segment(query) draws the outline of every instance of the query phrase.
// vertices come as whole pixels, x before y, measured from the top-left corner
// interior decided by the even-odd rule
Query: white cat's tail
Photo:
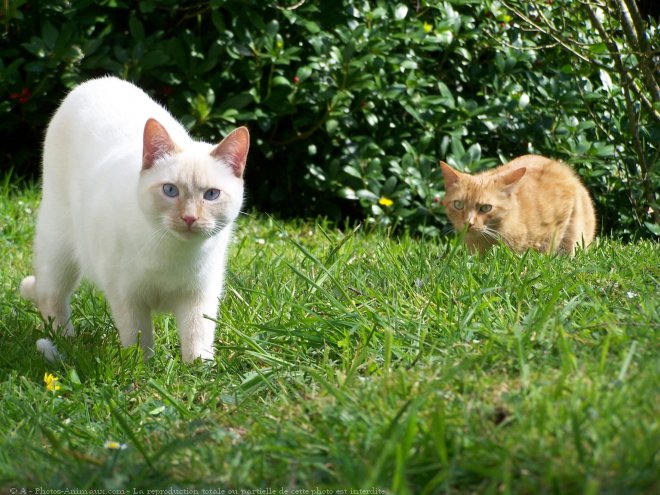
[[[29,276],[24,278],[21,283],[19,289],[21,295],[25,298],[37,304],[36,285],[36,279],[34,275]]]
[[[47,361],[52,362],[58,361],[62,359],[62,356],[55,345],[51,340],[44,338],[37,340],[36,345],[37,349],[44,357]],[[29,276],[24,278],[21,283],[19,289],[21,295],[25,298],[37,304],[36,283],[36,279],[34,275]]]

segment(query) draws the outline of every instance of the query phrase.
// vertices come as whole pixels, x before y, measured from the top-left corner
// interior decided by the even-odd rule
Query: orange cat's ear
[[[448,189],[452,187],[460,178],[459,173],[452,169],[449,165],[442,161],[439,161],[440,165],[444,178],[445,184],[445,188]]]
[[[236,177],[242,177],[246,163],[250,141],[249,132],[246,127],[239,127],[233,131],[221,141],[211,153],[214,158],[221,160],[226,160],[233,170]]]
[[[176,147],[166,130],[157,120],[151,118],[145,123],[143,138],[143,157],[142,170],[150,169],[154,164],[156,160],[166,155],[175,151]]]
[[[526,168],[522,167],[506,173],[501,176],[502,181],[505,185],[505,191],[510,191],[526,173]]]

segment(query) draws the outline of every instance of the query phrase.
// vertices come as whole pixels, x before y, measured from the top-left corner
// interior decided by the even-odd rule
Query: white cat
[[[43,195],[38,214],[34,247],[35,276],[26,277],[19,288],[23,296],[35,302],[44,318],[51,319],[67,337],[75,334],[70,319],[69,300],[81,277],[89,278],[106,295],[123,346],[136,345],[139,334],[145,359],[153,355],[154,340],[151,311],[173,311],[177,321],[183,360],[212,359],[215,323],[203,316],[216,317],[219,299],[222,293],[227,248],[243,199],[243,174],[249,147],[249,133],[245,127],[238,127],[216,146],[195,141],[172,116],[137,87],[125,81],[109,77],[89,81],[75,88],[65,99],[48,125],[43,154]],[[51,342],[41,338],[37,347],[50,360],[59,355]]]

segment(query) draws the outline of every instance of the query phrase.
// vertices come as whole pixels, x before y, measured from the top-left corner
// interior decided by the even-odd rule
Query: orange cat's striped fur
[[[448,217],[456,231],[465,231],[464,241],[470,250],[483,252],[500,240],[516,252],[531,248],[544,252],[558,252],[573,253],[577,245],[588,246],[595,237],[596,220],[593,205],[588,192],[572,169],[563,164],[545,157],[534,155],[525,155],[497,168],[475,175],[458,172],[445,163],[440,162],[445,181],[446,193],[442,203],[446,206]]]

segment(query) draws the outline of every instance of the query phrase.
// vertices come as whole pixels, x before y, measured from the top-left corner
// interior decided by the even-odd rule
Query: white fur
[[[62,357],[54,343],[48,339],[43,338],[37,340],[36,345],[38,350],[45,358],[47,361],[54,362],[62,359]]]
[[[139,333],[145,357],[153,355],[154,342],[151,315],[153,311],[172,311],[176,317],[184,361],[213,358],[213,340],[215,324],[203,316],[215,317],[223,286],[227,245],[243,199],[242,166],[238,175],[232,167],[231,157],[211,156],[216,146],[195,141],[169,113],[132,84],[113,78],[101,78],[80,85],[67,96],[48,126],[43,155],[43,196],[38,215],[35,243],[35,276],[26,277],[21,284],[21,293],[37,304],[44,318],[53,318],[65,336],[75,335],[70,319],[69,300],[81,277],[89,278],[105,294],[123,346],[135,345]],[[154,118],[166,129],[177,150],[158,159],[152,167],[142,170],[144,128],[148,118]],[[179,198],[169,198],[161,191],[164,183],[174,183],[180,190]],[[210,187],[222,191],[218,201],[202,201],[202,196]],[[47,358],[55,359],[60,353],[40,341],[39,348]],[[186,226],[183,216],[188,214],[200,216],[190,229]]]

